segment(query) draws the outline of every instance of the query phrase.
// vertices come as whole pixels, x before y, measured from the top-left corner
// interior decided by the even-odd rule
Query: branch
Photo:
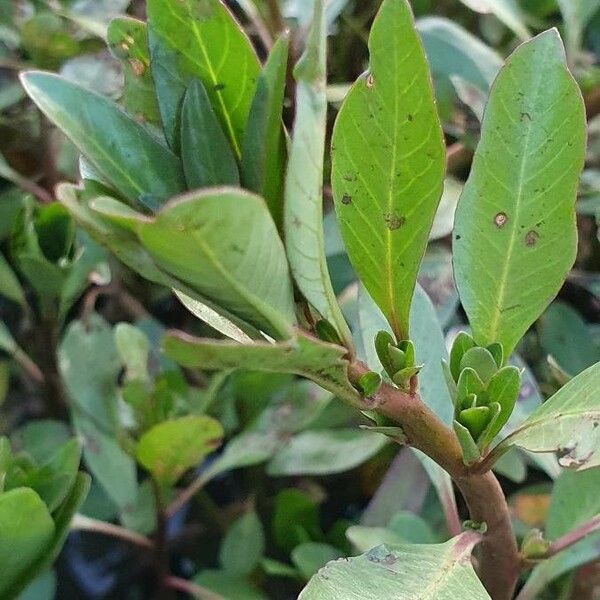
[[[76,514],[71,523],[71,530],[75,530],[92,532],[120,539],[150,550],[154,548],[154,543],[148,538],[135,532],[113,524],[90,518],[80,514]]]
[[[544,558],[549,558],[568,548],[596,531],[600,530],[600,514],[579,526],[566,534],[560,537],[550,544]]]
[[[200,475],[194,479],[192,483],[186,488],[166,507],[165,512],[166,516],[171,516],[180,510],[187,502],[191,500],[194,495],[201,490],[208,481],[203,475]]]
[[[165,585],[172,589],[186,593],[199,600],[225,600],[223,597],[208,590],[192,582],[174,576],[170,576],[165,579]]]
[[[470,512],[470,517],[474,522],[486,523],[487,531],[478,547],[479,559],[479,576],[493,600],[511,600],[519,576],[520,564],[518,550],[505,497],[500,485],[491,471],[483,474],[472,474],[463,462],[461,448],[455,435],[421,400],[418,394],[408,394],[383,382],[377,394],[370,399],[370,408],[376,410],[399,424],[407,438],[407,444],[424,452],[450,474],[464,497]],[[363,363],[356,361],[349,364],[349,379],[355,383],[368,369]]]

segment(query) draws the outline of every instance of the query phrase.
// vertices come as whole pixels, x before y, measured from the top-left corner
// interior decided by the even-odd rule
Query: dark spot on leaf
[[[408,114],[407,118],[408,120],[408,121],[412,122],[414,120],[414,116],[412,114]]]
[[[348,172],[343,177],[345,181],[352,182],[357,180],[357,175],[356,173]]]
[[[504,227],[508,220],[506,213],[502,212],[500,212],[495,215],[494,219],[494,223],[499,229]]]
[[[301,226],[301,222],[298,216],[294,216],[294,218],[292,222],[294,226],[295,227],[299,228]]]
[[[455,238],[455,240],[459,241],[461,239],[461,235],[456,235]]]
[[[405,217],[400,216],[393,212],[384,214],[384,219],[387,227],[391,230],[396,230],[400,228],[406,221]]]
[[[532,119],[531,115],[527,112],[521,112],[520,115],[520,119],[522,123],[525,119],[526,119],[530,121],[531,123]]]
[[[342,204],[347,205],[348,205],[352,202],[352,198],[350,195],[346,194],[344,194],[341,200]]]
[[[218,83],[214,85],[213,89],[216,91],[221,91],[226,87],[225,84],[221,83]]]
[[[535,245],[537,242],[539,238],[539,234],[534,230],[530,230],[526,235],[525,237],[525,241],[526,245],[530,247]]]

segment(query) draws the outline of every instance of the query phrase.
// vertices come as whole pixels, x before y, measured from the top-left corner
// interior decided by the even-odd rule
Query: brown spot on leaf
[[[374,78],[372,74],[369,74],[366,81],[366,84],[368,88],[372,88],[374,84]]]
[[[394,212],[384,213],[384,218],[386,225],[389,229],[393,231],[399,229],[406,221],[406,217],[400,216]]]
[[[526,245],[530,247],[535,245],[537,242],[539,238],[539,234],[534,230],[530,230],[526,235],[525,237],[525,241]]]
[[[506,213],[502,212],[500,212],[495,215],[494,219],[494,223],[499,229],[504,227],[508,220]]]
[[[530,113],[526,112],[521,112],[520,115],[520,121],[522,122],[527,119],[527,120],[532,121],[532,117],[531,117]]]
[[[357,174],[352,172],[347,172],[343,177],[345,181],[352,182],[357,180]]]
[[[351,204],[352,200],[352,198],[350,195],[346,194],[344,194],[341,200],[342,204],[347,205]]]
[[[135,75],[139,77],[143,75],[146,69],[145,65],[144,64],[141,60],[137,59],[131,59],[130,58],[129,63]]]

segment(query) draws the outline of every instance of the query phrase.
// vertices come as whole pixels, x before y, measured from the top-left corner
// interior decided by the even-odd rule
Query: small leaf
[[[478,447],[470,432],[466,427],[456,420],[454,420],[453,427],[456,434],[462,450],[464,464],[469,465],[474,463],[479,459],[481,455]]]
[[[464,597],[473,600],[489,600],[489,596],[474,571],[470,558],[473,547],[480,539],[480,535],[474,532],[467,532],[442,544],[405,544],[389,547],[379,546],[360,556],[329,563],[314,576],[299,596],[299,600],[347,600],[352,597],[367,598],[376,590],[377,598],[420,598],[427,600]]]
[[[230,145],[214,112],[205,88],[201,81],[193,78],[187,89],[183,102],[181,120],[181,155],[186,181],[190,189],[226,185],[239,186],[239,173],[237,163]]]
[[[461,332],[456,337],[453,343],[450,354],[449,365],[452,376],[457,383],[458,381],[461,370],[461,362],[464,354],[469,350],[475,346],[475,342],[471,336],[465,332]]]
[[[374,372],[368,372],[361,376],[358,381],[358,386],[360,390],[364,396],[369,397],[375,395],[381,386],[382,380],[380,375]]]
[[[458,399],[462,399],[471,394],[478,395],[485,389],[485,386],[477,373],[472,367],[465,367],[460,373],[457,385],[457,395]]]
[[[2,253],[0,253],[0,295],[3,295],[17,303],[23,306],[27,305],[24,292],[18,279]]]
[[[247,513],[232,523],[228,529],[219,551],[219,561],[222,568],[229,573],[242,576],[250,574],[260,562],[265,550],[265,538],[262,525],[256,513],[252,511]]]
[[[406,0],[384,0],[372,27],[369,41],[370,57],[369,73],[358,80],[348,93],[336,120],[332,142],[332,181],[336,212],[348,255],[364,286],[385,315],[397,339],[409,339],[409,312],[419,267],[442,192],[444,179],[444,141],[434,102],[430,78],[423,48],[416,32],[410,7]]]
[[[518,398],[521,385],[521,377],[519,369],[513,366],[507,366],[498,371],[490,380],[487,389],[487,393],[490,400],[499,403],[501,410],[495,426],[489,432],[490,437],[489,441],[492,441],[509,419],[513,411]]]
[[[483,383],[486,384],[497,371],[498,369],[496,362],[491,354],[487,349],[479,347],[469,349],[465,352],[460,362],[460,369],[461,371],[466,368],[472,368],[477,374]]]
[[[218,0],[148,0],[147,5],[149,37],[152,71],[166,137],[172,149],[178,149],[179,108],[187,86],[192,78],[200,79],[204,85],[214,109],[233,148],[234,154],[239,158],[241,142],[259,73],[259,62],[248,39],[224,4]]]
[[[243,139],[241,157],[241,174],[244,187],[264,197],[277,225],[281,228],[283,216],[283,190],[286,154],[286,141],[282,122],[282,118],[289,49],[289,36],[284,34],[273,46],[263,70],[258,78],[256,88]]]
[[[300,572],[305,580],[309,580],[320,568],[325,566],[329,562],[339,558],[343,555],[338,549],[328,544],[313,542],[306,542],[298,546],[292,551],[291,556],[292,562]]]
[[[2,578],[0,578],[0,596],[4,598],[11,598],[35,576],[35,566],[52,540],[55,530],[55,526],[46,506],[40,498],[33,490],[26,488],[19,488],[0,494],[0,563],[2,567]]]
[[[574,200],[585,151],[585,128],[584,109],[579,88],[566,68],[563,46],[556,30],[551,30],[522,45],[510,56],[492,88],[473,165],[457,209],[453,242],[455,274],[459,292],[477,343],[483,346],[496,342],[502,343],[505,356],[509,356],[518,341],[556,294],[575,258],[576,240]],[[524,285],[534,280],[536,285]]]
[[[153,194],[164,200],[184,189],[180,160],[144,128],[106,98],[52,74],[31,71],[22,74],[21,79],[26,91],[46,116],[61,129],[100,174],[131,202],[135,202],[141,194]]]
[[[142,435],[137,445],[136,456],[139,463],[147,469],[159,483],[166,485],[174,485],[186,470],[198,464],[200,460],[220,445],[223,434],[223,430],[218,421],[206,416],[190,416],[165,421],[155,426]]]
[[[314,0],[314,16],[305,52],[296,68],[297,89],[296,116],[285,185],[284,224],[286,248],[292,274],[300,290],[308,302],[328,321],[334,325],[340,337],[349,348],[353,342],[346,322],[338,305],[332,286],[325,257],[323,225],[323,168],[327,112],[326,89],[326,27],[322,0]]]
[[[461,411],[458,418],[459,422],[467,428],[471,434],[474,440],[478,440],[488,423],[491,416],[489,406],[474,406]]]

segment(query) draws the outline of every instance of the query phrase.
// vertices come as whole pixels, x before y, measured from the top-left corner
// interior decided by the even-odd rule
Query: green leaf
[[[127,380],[132,381],[145,381],[149,380],[148,366],[150,347],[150,341],[144,332],[134,326],[127,323],[118,323],[114,329],[115,344],[120,357],[126,368],[127,372]]]
[[[284,224],[286,248],[292,274],[300,290],[308,302],[328,321],[333,325],[346,345],[351,348],[351,335],[337,302],[332,286],[325,257],[323,225],[323,168],[327,112],[326,89],[326,33],[323,0],[314,0],[314,16],[305,52],[296,67],[295,74],[297,82],[296,116],[293,137],[288,164],[285,191]]]
[[[471,434],[474,440],[478,440],[488,423],[490,419],[490,408],[487,406],[474,406],[461,411],[459,414],[458,418],[461,424],[465,425]]]
[[[20,76],[26,91],[46,116],[60,128],[103,177],[131,202],[136,202],[140,195],[148,194],[165,199],[183,190],[183,179],[179,159],[173,154],[142,126],[106,98],[52,74],[41,72],[29,71]]]
[[[55,526],[46,506],[40,498],[33,490],[26,488],[18,488],[0,495],[0,563],[2,567],[2,578],[0,578],[0,596],[4,598],[10,598],[15,596],[17,591],[35,577],[34,567],[52,540],[55,530]]]
[[[265,538],[261,522],[256,513],[252,511],[247,513],[232,523],[221,545],[219,553],[219,561],[222,568],[231,574],[242,576],[250,574],[260,562],[265,550]]]
[[[306,542],[299,545],[292,551],[291,556],[292,562],[300,572],[305,579],[309,580],[318,570],[329,562],[341,558],[342,554],[338,549],[328,544],[316,542]]]
[[[574,60],[581,49],[583,35],[586,25],[600,8],[600,0],[556,0],[563,17],[566,32],[567,46],[569,57]]]
[[[470,335],[465,332],[460,331],[453,342],[450,354],[449,363],[450,371],[455,381],[458,382],[461,371],[461,362],[464,355],[467,351],[475,347],[475,343]]]
[[[453,423],[453,427],[461,447],[463,456],[463,460],[466,465],[474,464],[481,456],[480,451],[471,433],[468,428],[458,421],[454,419]]]
[[[24,292],[18,279],[2,253],[0,253],[0,294],[23,306],[27,305]]]
[[[273,46],[263,70],[259,76],[243,139],[241,155],[241,174],[244,187],[264,197],[276,223],[280,228],[283,218],[283,190],[286,156],[286,141],[283,127],[281,122],[284,100],[289,48],[289,36],[285,33]]]
[[[598,491],[600,484],[600,470],[592,469],[584,471],[578,471],[565,470],[556,480],[552,490],[551,501],[546,522],[545,534],[548,540],[552,541],[556,539],[600,514],[600,495]]]
[[[486,92],[502,65],[502,59],[499,54],[459,25],[447,19],[438,17],[425,17],[417,21],[417,28],[422,38],[430,68],[435,78],[443,78],[447,80],[452,76],[457,76]]]
[[[289,337],[292,325],[295,321],[292,291],[285,254],[274,223],[262,199],[241,190],[225,188],[218,191],[192,192],[171,202],[161,210],[153,220],[140,220],[138,227],[139,239],[159,266],[230,312],[276,337]]]
[[[206,88],[211,102],[232,145],[235,155],[239,157],[242,138],[260,70],[259,63],[248,39],[225,6],[218,0],[148,0],[147,7],[152,71],[166,137],[173,149],[178,149],[179,107],[187,86],[191,78],[199,78]]]
[[[329,391],[354,404],[360,404],[360,396],[347,380],[347,363],[343,358],[345,351],[340,347],[301,335],[288,341],[275,344],[257,342],[251,345],[242,345],[230,342],[196,338],[183,334],[172,332],[164,338],[163,349],[166,355],[185,367],[222,370],[241,368],[245,370],[253,370],[278,373],[290,373],[303,376],[314,381]]]
[[[576,240],[574,201],[579,175],[583,164],[586,134],[583,103],[578,87],[566,68],[563,49],[557,30],[550,30],[521,46],[511,55],[495,82],[490,96],[472,169],[456,211],[454,237],[454,262],[457,285],[477,343],[483,346],[496,342],[502,343],[505,356],[509,356],[518,341],[556,294],[575,258]],[[536,285],[525,285],[534,280]]]
[[[600,466],[600,363],[597,363],[571,380],[548,400],[541,405],[518,427],[494,449],[492,458],[500,456],[512,446],[516,446],[532,452],[555,452],[562,466],[567,466],[582,470]]]
[[[150,66],[150,59],[147,41],[147,27],[145,23],[129,17],[117,17],[110,22],[107,33],[107,42],[113,56],[119,60],[123,69],[124,81],[122,94],[120,101],[127,112],[139,121],[157,125],[161,124]]]
[[[29,584],[25,590],[18,596],[18,600],[55,600],[57,583],[55,572],[50,569],[43,574],[39,576]]]
[[[236,600],[267,600],[266,596],[244,578],[234,576],[230,573],[222,570],[204,570],[194,577],[194,582],[206,589],[211,591],[217,594],[215,600],[219,599]]]
[[[492,441],[506,423],[513,411],[518,397],[521,384],[521,378],[519,368],[512,366],[506,366],[500,370],[490,379],[487,389],[487,394],[490,401],[496,402],[500,405],[501,409],[495,424],[488,433],[489,438],[488,443]]]
[[[188,188],[192,189],[229,184],[235,186],[239,185],[239,173],[237,164],[229,142],[211,105],[209,97],[204,86],[200,80],[194,78],[189,85],[184,97],[181,118],[181,156],[185,175]]]
[[[516,34],[521,40],[528,40],[531,36],[529,31],[525,23],[525,16],[518,0],[460,0],[463,4],[476,11],[484,14],[491,13]]]
[[[539,323],[540,333],[540,343],[544,352],[553,357],[566,372],[573,376],[579,373],[600,360],[600,350],[595,343],[588,325],[575,310],[561,302],[554,302],[545,313]]]
[[[294,488],[287,488],[280,491],[275,498],[272,525],[272,531],[274,539],[277,545],[286,552],[291,552],[297,546],[303,542],[322,537],[323,535],[319,525],[319,513],[317,503],[307,492]]]
[[[463,355],[460,362],[460,370],[470,368],[474,370],[485,385],[497,371],[497,366],[496,362],[491,354],[487,349],[479,347],[474,347],[466,351]]]
[[[174,485],[184,472],[199,463],[201,459],[211,452],[220,445],[223,434],[223,430],[219,422],[207,416],[189,416],[165,421],[155,426],[143,434],[137,445],[136,456],[139,463],[152,473],[153,477],[162,484]]]
[[[362,282],[389,321],[397,339],[408,339],[410,305],[420,264],[443,188],[445,162],[443,134],[438,119],[425,55],[414,26],[411,10],[406,0],[385,0],[371,29],[369,74],[357,81],[347,96],[337,118],[332,141],[332,181],[336,212],[349,257]]]
[[[442,600],[446,598],[467,597],[471,600],[489,600],[489,596],[474,571],[470,559],[472,548],[479,540],[479,534],[467,532],[442,544],[411,545],[407,544],[393,547],[379,546],[360,556],[329,563],[314,576],[299,596],[299,600],[347,600],[351,598],[394,598],[398,600],[411,600],[417,597],[423,600]]]
[[[308,475],[323,475],[342,472],[355,468],[375,455],[389,440],[383,435],[376,433],[351,429],[340,429],[336,430],[306,431],[293,436],[290,440],[273,458],[267,466],[268,475],[275,476]]]

